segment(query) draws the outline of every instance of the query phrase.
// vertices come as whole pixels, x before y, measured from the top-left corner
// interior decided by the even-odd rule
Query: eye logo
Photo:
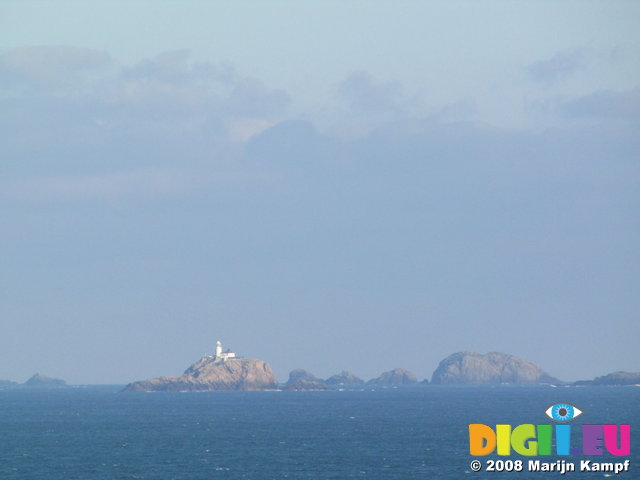
[[[557,422],[568,422],[573,420],[583,413],[579,408],[573,405],[566,403],[557,403],[548,407],[545,413],[549,418]]]

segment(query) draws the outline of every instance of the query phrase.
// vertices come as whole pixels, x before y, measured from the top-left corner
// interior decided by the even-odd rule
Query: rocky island
[[[62,388],[68,386],[65,380],[49,377],[40,373],[36,373],[23,383],[20,384],[16,382],[8,380],[0,380],[0,389],[30,388],[39,389]]]
[[[452,354],[440,362],[432,377],[432,384],[556,384],[562,382],[548,374],[534,364],[512,355],[495,352],[484,354],[466,351]]]
[[[349,371],[344,370],[340,373],[330,377],[325,380],[326,385],[333,387],[355,387],[364,385],[365,382],[353,373]]]
[[[587,385],[612,386],[615,385],[640,385],[640,372],[631,372],[620,371],[597,377],[592,380],[584,380],[575,382],[574,385],[582,386]]]
[[[417,384],[418,382],[414,374],[406,369],[396,368],[390,371],[382,373],[379,377],[372,379],[367,382],[367,386],[386,387],[390,387],[410,385]]]
[[[290,372],[289,379],[284,388],[286,390],[326,390],[327,386],[323,380],[319,379],[313,374],[302,369],[297,369]]]
[[[269,364],[260,359],[238,358],[234,352],[222,352],[221,342],[217,341],[216,355],[206,355],[187,369],[181,376],[175,377],[165,376],[147,380],[134,382],[126,386],[122,391],[127,392],[139,392],[162,391],[172,392],[185,391],[251,390],[259,390],[276,389],[279,384]]]
[[[52,378],[47,376],[40,373],[36,373],[25,382],[21,386],[36,388],[55,388],[66,387],[67,383],[62,379]]]

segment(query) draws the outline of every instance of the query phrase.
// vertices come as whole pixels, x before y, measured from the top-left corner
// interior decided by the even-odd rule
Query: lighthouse
[[[219,339],[216,343],[215,357],[213,357],[217,360],[220,360],[225,361],[230,358],[235,358],[236,354],[235,353],[230,351],[231,350],[227,350],[227,352],[223,352],[222,345],[221,341]]]

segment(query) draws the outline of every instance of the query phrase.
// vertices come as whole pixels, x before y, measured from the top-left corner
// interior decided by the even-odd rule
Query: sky
[[[129,382],[162,375],[177,375],[213,348],[218,338],[240,355],[269,361],[281,382],[296,367],[325,378],[346,368],[367,379],[398,366],[410,370],[420,379],[429,378],[441,359],[456,351],[507,352],[531,361],[562,380],[585,379],[619,370],[640,371],[640,281],[640,60],[639,3],[627,1],[488,1],[218,2],[136,1],[4,1],[0,1],[0,379],[23,381],[37,371],[78,384]]]

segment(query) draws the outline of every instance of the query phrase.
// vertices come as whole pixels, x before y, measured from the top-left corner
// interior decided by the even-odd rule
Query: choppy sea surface
[[[640,387],[461,387],[427,386],[369,391],[285,392],[119,393],[119,387],[101,386],[41,391],[22,389],[0,391],[0,479],[44,479],[48,480],[95,479],[256,479],[391,479],[580,478],[640,478],[640,446],[637,438],[640,427]],[[548,406],[559,401],[573,403],[585,412],[571,424],[576,431],[581,423],[631,423],[631,457],[588,457],[593,460],[611,462],[630,460],[632,470],[617,475],[605,472],[568,472],[563,476],[558,473],[532,472],[472,472],[470,465],[468,423],[501,424],[552,423],[543,413]],[[587,457],[567,456],[562,459],[578,464]],[[555,461],[557,457],[535,457],[544,461]],[[509,459],[529,460],[515,454]],[[496,456],[480,457],[483,462]]]

